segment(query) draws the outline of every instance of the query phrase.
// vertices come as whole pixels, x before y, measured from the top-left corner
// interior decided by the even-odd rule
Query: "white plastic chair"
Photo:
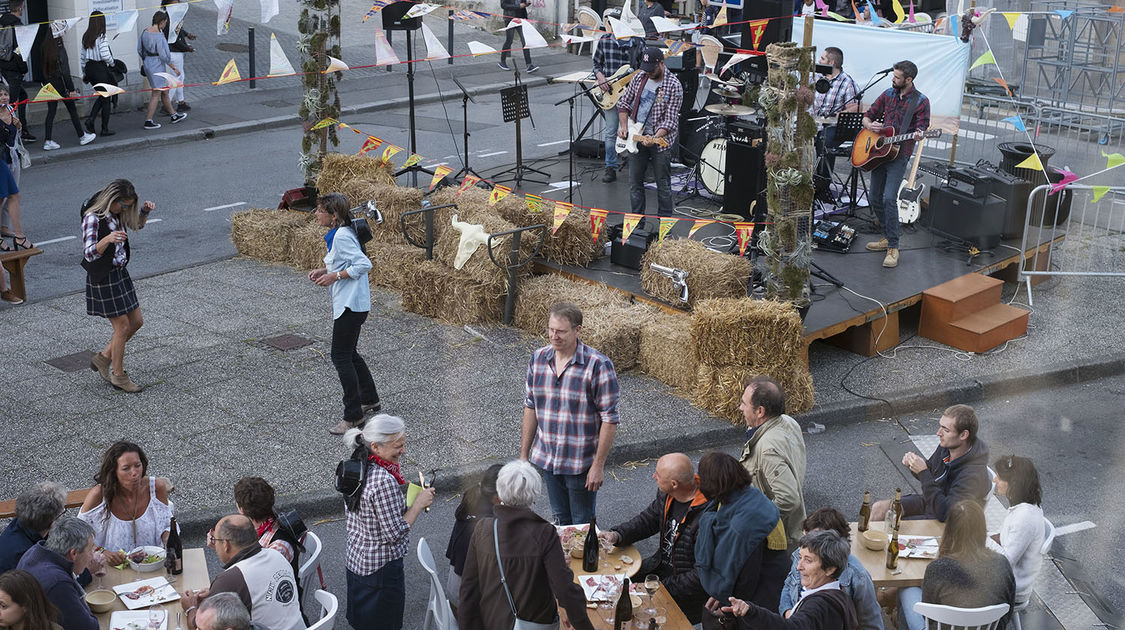
[[[582,55],[582,44],[590,43],[591,56],[596,48],[597,40],[602,35],[601,30],[603,26],[603,20],[591,7],[580,7],[577,16],[577,20],[580,26],[579,33],[582,36],[595,38],[593,42],[580,42],[577,49],[577,54]]]
[[[417,553],[420,564],[429,575],[431,584],[430,594],[423,626],[423,630],[458,630],[457,623],[442,585],[436,571],[436,566],[433,554],[424,537],[420,538],[417,547]]]
[[[961,608],[922,602],[914,603],[914,611],[924,617],[927,621],[927,627],[931,627],[929,622],[933,622],[942,630],[997,630],[1000,621],[1009,610],[1008,604],[1000,604],[979,608]]]
[[[336,596],[325,590],[317,589],[314,594],[316,600],[320,603],[323,612],[319,620],[309,626],[307,630],[332,630],[334,626],[334,619],[338,611],[338,600]]]
[[[315,609],[316,598],[314,596],[318,588],[327,589],[321,569],[320,557],[322,550],[322,541],[311,531],[307,531],[302,542],[305,548],[305,557],[299,567],[298,576],[304,595],[301,607],[308,614]],[[318,577],[316,583],[311,580],[314,574]]]
[[[1049,520],[1044,517],[1044,541],[1039,550],[1040,554],[1046,558],[1049,554],[1052,545],[1056,535],[1055,528]],[[1022,630],[1020,614],[1028,608],[1030,601],[1025,602],[1017,602],[1012,615],[1012,623],[1014,630]]]
[[[709,35],[702,35],[700,38],[700,50],[707,70],[713,72],[717,71],[717,63],[719,56],[723,49],[723,44],[716,37]]]

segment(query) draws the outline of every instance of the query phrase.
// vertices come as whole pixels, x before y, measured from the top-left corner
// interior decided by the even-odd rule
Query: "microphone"
[[[877,72],[874,74],[888,74],[893,72],[895,68],[891,67]]]

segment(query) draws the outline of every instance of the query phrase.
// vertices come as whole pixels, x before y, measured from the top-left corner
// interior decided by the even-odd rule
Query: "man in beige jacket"
[[[795,550],[802,535],[802,523],[806,516],[803,495],[803,484],[806,472],[806,450],[800,426],[793,418],[785,414],[785,400],[783,391],[777,382],[767,376],[759,376],[750,380],[744,390],[740,405],[747,427],[747,438],[740,460],[752,477],[753,485],[762,492],[778,507],[786,532],[788,552]]]

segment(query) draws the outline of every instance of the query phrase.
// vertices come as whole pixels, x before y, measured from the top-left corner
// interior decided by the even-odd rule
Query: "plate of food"
[[[911,558],[934,559],[938,556],[939,538],[932,536],[907,536],[899,538],[899,551],[901,557]]]
[[[166,610],[159,610],[161,619],[159,626],[151,625],[150,611],[116,611],[111,614],[109,626],[110,630],[168,630],[168,614]]]
[[[580,547],[584,544],[589,528],[588,524],[577,525],[555,526],[563,546]]]
[[[156,546],[142,546],[133,549],[126,555],[130,566],[136,571],[141,572],[152,572],[160,569],[166,557],[166,552],[163,548]]]
[[[180,599],[180,595],[164,576],[113,586],[113,591],[117,594],[128,609],[134,610],[173,601]]]
[[[614,600],[619,594],[621,587],[626,575],[622,574],[598,575],[581,575],[577,577],[583,589],[587,601],[592,602]]]

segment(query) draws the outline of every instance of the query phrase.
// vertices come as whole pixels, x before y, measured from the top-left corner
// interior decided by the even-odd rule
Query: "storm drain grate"
[[[263,339],[262,338],[261,343],[267,346],[283,351],[298,349],[313,344],[312,340],[298,335],[288,334],[285,334]]]
[[[71,354],[47,360],[44,362],[63,372],[69,373],[76,372],[89,367],[94,353],[90,351],[81,351]]]

